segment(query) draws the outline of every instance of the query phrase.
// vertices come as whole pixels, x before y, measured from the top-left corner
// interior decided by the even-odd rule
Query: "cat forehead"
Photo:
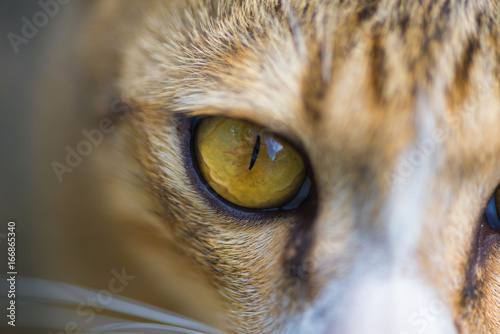
[[[497,49],[492,39],[498,32],[498,25],[492,15],[479,8],[469,8],[459,2],[448,1],[423,3],[417,1],[380,3],[376,1],[358,2],[284,1],[247,1],[242,3],[234,1],[202,1],[176,6],[163,3],[163,10],[152,14],[139,46],[161,68],[154,68],[157,78],[165,77],[166,88],[175,83],[184,89],[185,95],[224,89],[235,92],[243,90],[252,93],[252,83],[272,93],[295,95],[299,99],[306,99],[312,116],[319,116],[312,100],[323,100],[330,88],[338,83],[350,79],[359,83],[362,77],[371,80],[368,84],[377,102],[388,102],[414,95],[419,87],[426,88],[439,80],[443,90],[465,93],[474,59],[481,52]],[[487,70],[497,76],[499,71],[497,59]],[[349,65],[349,77],[341,70]]]
[[[138,51],[148,55],[146,62],[155,63],[145,75],[151,83],[148,87],[148,97],[175,110],[190,112],[213,110],[223,115],[250,119],[277,132],[288,132],[306,142],[308,137],[319,132],[331,133],[337,142],[353,142],[359,147],[368,145],[376,137],[387,142],[397,137],[402,141],[414,133],[417,99],[427,99],[432,107],[436,122],[477,148],[491,139],[486,125],[498,118],[498,37],[498,18],[476,3],[477,8],[453,1],[406,2],[402,5],[395,1],[383,2],[260,1],[234,2],[186,2],[179,6],[162,5],[164,10],[151,15],[147,37],[142,36],[139,50],[132,50],[128,68],[136,69]],[[372,128],[378,129],[375,137]]]

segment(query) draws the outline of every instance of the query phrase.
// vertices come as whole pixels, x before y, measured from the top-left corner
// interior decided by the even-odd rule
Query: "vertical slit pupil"
[[[259,154],[260,148],[260,135],[257,135],[257,139],[254,146],[253,150],[250,164],[249,169],[251,171],[254,166],[256,161]]]

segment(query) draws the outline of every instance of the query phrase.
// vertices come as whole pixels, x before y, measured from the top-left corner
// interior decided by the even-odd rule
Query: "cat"
[[[51,194],[44,236],[46,260],[40,277],[98,289],[106,288],[114,273],[122,270],[134,280],[117,294],[189,317],[228,333],[500,333],[500,240],[496,194],[500,176],[500,139],[495,124],[500,124],[500,2],[493,0],[471,1],[445,0],[370,1],[334,0],[159,0],[83,1],[65,23],[74,28],[50,48],[48,71],[59,80],[44,93],[47,115],[65,126],[50,125],[50,152],[45,154],[50,171],[43,189]],[[84,320],[92,308],[80,309]]]

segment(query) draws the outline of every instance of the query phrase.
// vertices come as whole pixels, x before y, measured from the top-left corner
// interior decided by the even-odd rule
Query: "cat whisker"
[[[113,295],[107,290],[98,291],[69,284],[58,282],[26,277],[17,277],[17,305],[19,312],[25,312],[28,316],[19,317],[18,326],[33,328],[44,328],[52,330],[65,330],[72,328],[86,334],[107,333],[147,334],[170,333],[201,334],[222,334],[222,332],[211,327],[174,313],[130,299]],[[0,298],[1,303],[8,302],[7,296]],[[5,276],[2,282],[7,282]]]

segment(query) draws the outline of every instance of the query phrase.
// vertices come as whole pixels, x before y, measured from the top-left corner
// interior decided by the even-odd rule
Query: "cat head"
[[[204,1],[100,1],[92,5],[84,28],[82,53],[86,93],[97,118],[112,114],[118,129],[112,136],[121,138],[117,145],[134,159],[135,189],[145,190],[148,206],[153,207],[158,242],[170,245],[201,271],[200,275],[219,296],[230,328],[239,333],[411,333],[498,332],[500,256],[499,236],[484,212],[499,182],[500,138],[494,124],[500,123],[499,67],[500,63],[498,4],[491,0],[474,4],[455,1],[365,2],[345,1]],[[297,205],[257,209],[226,200],[205,178],[195,157],[197,122],[213,118],[242,121],[289,144],[301,157],[310,185]],[[152,251],[157,243],[140,246]],[[158,258],[156,264],[160,268],[165,265]]]

